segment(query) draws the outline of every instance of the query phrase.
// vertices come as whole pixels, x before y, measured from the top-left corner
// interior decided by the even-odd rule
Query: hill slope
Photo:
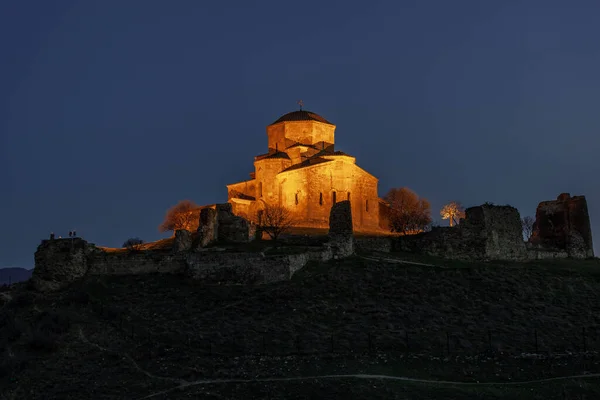
[[[260,379],[313,377],[331,374],[373,374],[465,382],[510,382],[600,371],[595,351],[600,350],[600,302],[600,264],[596,261],[513,264],[488,264],[448,263],[438,260],[427,260],[450,268],[425,267],[356,258],[325,264],[313,264],[298,273],[292,281],[256,287],[234,286],[208,286],[179,277],[153,275],[92,278],[66,291],[42,297],[28,291],[25,284],[9,293],[12,299],[0,313],[1,386],[17,398],[140,398],[185,384],[183,388],[153,398],[350,398],[562,398],[563,389],[569,395],[600,396],[597,382],[592,378],[582,381],[571,379],[514,386],[462,386],[386,380],[370,377],[338,377],[246,382],[190,384],[200,379]],[[531,357],[521,354],[536,352],[556,355]]]
[[[31,276],[33,269],[30,269],[10,267],[11,268],[0,268],[0,285],[15,283],[28,280]]]

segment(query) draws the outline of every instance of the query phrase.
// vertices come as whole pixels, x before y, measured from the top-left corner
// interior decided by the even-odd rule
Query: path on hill
[[[549,378],[527,381],[503,382],[471,382],[449,381],[431,380],[385,375],[355,374],[329,375],[324,375],[293,377],[268,377],[249,379],[209,379],[192,382],[188,382],[179,386],[161,391],[141,398],[140,400],[147,399],[190,387],[206,384],[237,383],[278,382],[327,379],[360,379],[401,381],[437,385],[460,386],[512,386],[533,384],[564,380],[594,378],[600,377],[600,373],[577,375]]]
[[[79,329],[79,335],[82,341],[102,351],[118,355],[122,358],[128,361],[140,372],[150,378],[160,380],[172,382],[176,384],[174,387],[150,394],[139,400],[147,399],[166,394],[176,390],[184,389],[195,386],[214,384],[241,383],[272,382],[300,381],[305,380],[334,379],[362,379],[399,381],[437,385],[460,386],[513,386],[534,384],[565,380],[579,379],[600,378],[600,373],[571,375],[538,379],[534,380],[505,382],[475,382],[453,381],[420,379],[400,376],[367,374],[341,374],[319,375],[287,377],[258,377],[250,379],[241,379],[237,378],[227,379],[203,379],[191,382],[181,379],[159,376],[153,374],[141,368],[133,358],[126,353],[121,353],[104,347],[88,340],[80,326]]]
[[[128,361],[139,371],[150,378],[160,380],[164,380],[176,383],[180,385],[188,385],[190,382],[180,379],[165,377],[157,376],[141,368],[137,363],[131,356],[126,353],[120,353],[110,349],[104,347],[92,342],[88,340],[84,333],[82,328],[79,326],[79,335],[82,341],[102,351],[110,353],[115,354]]]
[[[429,264],[409,261],[399,259],[395,258],[376,256],[359,256],[362,258],[371,261],[381,262],[382,261],[391,263],[406,264],[422,266],[434,267],[441,268],[446,268],[446,267],[438,265]]]

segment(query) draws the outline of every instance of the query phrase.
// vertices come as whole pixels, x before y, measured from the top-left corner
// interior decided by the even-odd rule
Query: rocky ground
[[[398,264],[375,255],[373,259],[356,258],[325,264],[313,264],[298,273],[292,281],[262,286],[207,286],[178,277],[153,275],[88,279],[63,292],[44,296],[31,292],[25,284],[13,288],[4,298],[0,318],[0,398],[13,399],[71,398],[158,398],[293,398],[414,398],[514,398],[575,399],[600,397],[600,386],[593,374],[600,373],[600,349],[599,326],[600,262],[591,260],[519,264],[496,263],[472,264],[429,259],[418,260],[438,267]],[[575,375],[583,377],[546,380]]]

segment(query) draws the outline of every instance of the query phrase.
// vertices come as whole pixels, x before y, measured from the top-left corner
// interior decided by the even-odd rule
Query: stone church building
[[[254,171],[250,173],[250,179],[228,185],[228,200],[235,214],[257,222],[266,204],[271,204],[284,206],[293,212],[295,226],[305,228],[328,228],[329,215],[332,204],[338,201],[351,200],[354,231],[371,232],[380,230],[380,205],[383,201],[378,196],[378,179],[357,165],[355,158],[341,151],[336,151],[334,135],[336,126],[321,116],[310,111],[300,110],[283,115],[266,128],[268,147],[268,152],[254,157]]]

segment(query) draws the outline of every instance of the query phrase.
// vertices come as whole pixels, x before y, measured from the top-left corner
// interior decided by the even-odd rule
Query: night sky
[[[357,157],[357,164],[379,178],[380,197],[392,187],[407,186],[431,201],[433,218],[443,224],[438,211],[446,201],[459,200],[467,207],[488,202],[514,205],[524,215],[534,215],[537,204],[565,192],[587,195],[596,241],[600,241],[600,161],[600,45],[600,2],[596,1],[315,1],[121,1],[2,1],[0,17],[0,266],[33,267],[33,252],[50,231],[66,237],[71,229],[95,244],[119,247],[128,237],[137,236],[149,242],[169,235],[157,232],[166,210],[183,198],[202,204],[227,201],[226,184],[245,180],[253,169],[253,157],[267,151],[265,127],[283,114],[297,109],[297,101],[337,125],[336,148]]]

